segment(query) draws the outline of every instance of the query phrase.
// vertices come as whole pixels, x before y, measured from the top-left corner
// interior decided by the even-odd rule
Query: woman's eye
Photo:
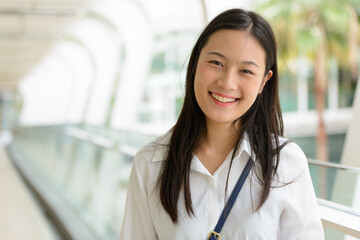
[[[218,66],[219,66],[223,67],[222,63],[218,61],[214,60],[213,60],[209,61],[209,62]]]
[[[241,70],[241,72],[248,74],[254,74],[249,70]]]

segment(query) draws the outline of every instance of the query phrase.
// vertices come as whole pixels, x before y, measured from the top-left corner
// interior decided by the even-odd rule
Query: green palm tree
[[[318,115],[317,152],[317,159],[324,161],[328,161],[327,136],[323,116],[326,100],[325,101],[326,92],[328,65],[328,61],[331,57],[337,59],[338,66],[351,72],[353,80],[358,78],[358,58],[359,24],[358,15],[355,7],[360,5],[360,0],[269,0],[258,6],[259,11],[269,18],[273,25],[277,36],[280,55],[284,57],[286,61],[290,59],[296,59],[304,55],[312,64],[314,71],[314,81],[316,110]]]

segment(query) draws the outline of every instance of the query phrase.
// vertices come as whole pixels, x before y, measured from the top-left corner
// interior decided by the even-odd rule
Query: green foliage
[[[315,53],[317,49],[317,47],[319,43],[319,39],[314,32],[317,30],[313,28],[309,28],[311,29],[301,29],[298,34],[296,41],[296,43],[298,50],[299,55],[307,55],[307,53]]]
[[[278,41],[280,55],[287,59],[296,58],[300,56],[306,56],[309,60],[314,61],[320,47],[325,46],[328,56],[335,56],[340,65],[348,63],[349,55],[349,46],[348,42],[350,31],[351,17],[349,13],[349,8],[354,8],[358,13],[360,10],[360,0],[269,0],[261,3],[256,9],[267,17],[273,25]]]

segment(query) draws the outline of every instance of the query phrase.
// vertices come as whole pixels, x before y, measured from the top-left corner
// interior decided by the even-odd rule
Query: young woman
[[[268,22],[256,13],[239,9],[232,9],[221,14],[211,21],[201,34],[193,49],[189,62],[186,80],[186,90],[183,108],[176,124],[169,132],[148,145],[135,156],[128,189],[126,207],[120,239],[133,240],[156,239],[205,239],[214,228],[227,201],[248,160],[253,163],[253,167],[233,205],[231,210],[220,233],[222,239],[249,239],[320,240],[324,238],[306,158],[301,149],[294,143],[283,138],[283,129],[282,116],[278,96],[278,77],[276,44],[273,32]]]

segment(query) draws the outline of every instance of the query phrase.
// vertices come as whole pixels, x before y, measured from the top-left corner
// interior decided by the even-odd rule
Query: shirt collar
[[[234,156],[234,158],[238,158],[242,153],[243,151],[247,153],[250,158],[250,155],[252,159],[255,160],[255,157],[253,152],[249,141],[249,137],[246,131],[244,134],[243,140],[240,142],[240,146],[239,146],[237,151]]]

